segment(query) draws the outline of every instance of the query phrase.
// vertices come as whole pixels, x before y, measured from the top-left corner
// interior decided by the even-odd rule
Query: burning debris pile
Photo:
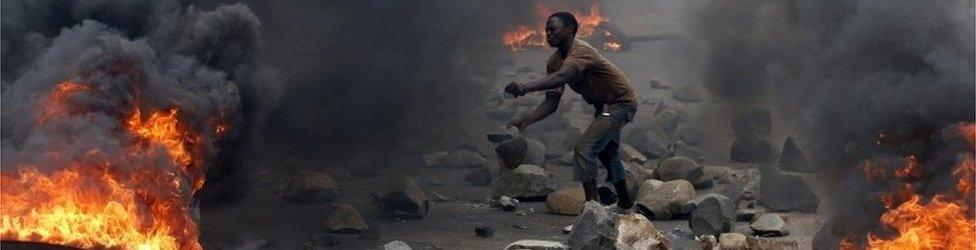
[[[567,11],[573,13],[579,23],[578,38],[587,40],[602,50],[619,52],[627,50],[632,42],[652,40],[673,39],[673,34],[660,34],[637,36],[629,36],[620,29],[601,13],[599,3],[592,3],[586,12],[582,11],[567,4],[560,5],[554,4],[536,3],[534,20],[539,22],[535,25],[517,25],[502,36],[502,42],[510,51],[515,52],[533,48],[548,48],[545,39],[545,28],[546,18],[551,14],[560,11]]]
[[[974,154],[976,147],[976,126],[972,122],[952,126],[933,135],[935,140],[920,152],[897,158],[891,154],[878,154],[874,158],[863,161],[859,166],[863,178],[869,185],[869,189],[878,193],[878,200],[865,202],[883,210],[878,218],[880,229],[855,228],[851,230],[833,228],[844,236],[838,243],[841,249],[971,249],[976,241],[976,219],[973,214],[974,207],[973,184],[976,177]],[[877,145],[885,147],[900,146],[886,143],[883,139],[892,135],[879,136]],[[955,182],[942,182],[946,179],[955,179]],[[822,242],[831,246],[835,242]]]
[[[4,241],[40,242],[86,248],[167,249],[200,249],[195,210],[195,196],[204,187],[209,167],[221,152],[219,146],[237,136],[248,119],[246,106],[263,104],[250,97],[255,90],[275,83],[273,74],[254,60],[260,22],[244,5],[221,6],[211,11],[203,11],[190,7],[185,10],[175,1],[130,2],[126,1],[70,2],[63,6],[32,1],[8,2],[4,3],[3,36],[3,124],[1,216],[0,232]]]

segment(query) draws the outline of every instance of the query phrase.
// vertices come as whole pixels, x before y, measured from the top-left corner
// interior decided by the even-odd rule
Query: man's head
[[[549,16],[549,17],[546,23],[546,40],[549,45],[553,47],[559,47],[564,44],[572,41],[575,37],[578,27],[578,23],[575,17],[571,13],[565,12],[558,12]]]

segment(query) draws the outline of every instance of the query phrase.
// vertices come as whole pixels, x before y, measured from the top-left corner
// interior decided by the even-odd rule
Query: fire
[[[916,195],[896,208],[885,213],[881,217],[882,224],[898,230],[898,237],[886,239],[869,234],[868,239],[868,249],[973,249],[976,242],[973,220],[968,214],[968,207],[964,202],[950,201],[943,201],[940,196],[936,196],[927,204],[923,204],[921,196]]]
[[[194,155],[199,155],[200,152],[192,152],[202,150],[193,146],[201,141],[200,137],[188,132],[179,126],[178,114],[178,110],[174,108],[166,111],[152,113],[149,117],[143,120],[141,111],[136,109],[126,123],[128,131],[154,144],[161,145],[165,148],[170,157],[177,166],[180,166],[183,174],[191,175],[199,172],[200,165],[195,160]],[[194,192],[203,186],[203,175],[194,175],[192,181],[193,185],[192,189]]]
[[[551,14],[557,12],[557,9],[570,9],[568,8],[556,8],[558,7],[538,3],[536,6],[536,12],[541,22],[533,27],[522,25],[518,25],[512,30],[505,33],[502,40],[505,45],[513,52],[524,50],[531,47],[542,48],[548,47],[545,40],[545,19]],[[609,19],[601,15],[599,4],[593,3],[586,14],[576,10],[569,11],[576,17],[579,27],[577,34],[577,38],[586,38],[594,34],[598,26],[603,22],[609,21]]]
[[[864,175],[866,180],[870,182],[876,179],[883,177],[885,173],[884,169],[878,166],[870,161],[865,161],[861,164],[862,168],[862,171]]]
[[[620,42],[614,41],[609,41],[604,44],[603,49],[608,50],[615,51],[619,51],[622,49],[622,45]]]
[[[957,177],[956,189],[942,194],[935,195],[926,202],[926,198],[916,192],[910,183],[906,183],[898,190],[882,197],[882,201],[887,211],[881,215],[880,222],[887,228],[892,229],[897,233],[889,237],[868,233],[866,249],[976,249],[976,221],[973,214],[973,185],[976,172],[976,163],[973,150],[976,139],[976,126],[972,123],[958,125],[956,132],[969,142],[970,149],[962,155],[953,170],[953,175]],[[895,171],[894,176],[909,179],[921,176],[921,166],[914,155],[905,158],[905,165]],[[847,237],[840,242],[840,249],[856,249],[855,244]]]
[[[918,162],[917,157],[913,155],[906,157],[905,162],[905,166],[895,171],[894,174],[895,176],[903,178],[915,178],[920,177],[921,173],[920,170],[920,166]]]
[[[119,133],[127,135],[121,142],[123,154],[111,154],[99,149],[92,149],[79,158],[63,159],[67,164],[46,172],[39,166],[27,165],[17,166],[15,173],[0,173],[0,205],[0,236],[5,240],[41,242],[86,248],[154,249],[201,249],[196,223],[190,215],[192,196],[203,185],[206,151],[204,147],[205,135],[214,140],[230,128],[225,121],[217,121],[212,134],[202,135],[180,120],[180,109],[176,107],[160,110],[142,109],[137,106],[129,114],[118,117]],[[88,85],[68,81],[58,84],[43,101],[37,126],[43,126],[60,118],[75,115],[68,111],[74,108],[69,100],[75,95],[92,91]],[[55,151],[47,153],[55,158],[65,155]]]
[[[65,81],[57,85],[50,95],[46,99],[43,106],[42,112],[37,119],[38,123],[43,123],[47,120],[59,116],[67,115],[72,110],[69,101],[74,95],[90,90],[89,86],[69,81]]]

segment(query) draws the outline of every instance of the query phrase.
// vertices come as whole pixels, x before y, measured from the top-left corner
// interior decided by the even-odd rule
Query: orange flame
[[[920,167],[916,156],[912,155],[906,157],[904,167],[897,169],[894,173],[895,176],[903,178],[916,178],[921,176]]]
[[[42,112],[37,118],[38,123],[43,123],[47,120],[56,117],[66,115],[71,111],[69,102],[70,98],[77,94],[90,90],[89,86],[69,81],[65,81],[55,86],[55,88],[42,104],[43,107]]]
[[[503,43],[513,52],[524,50],[531,47],[542,48],[546,48],[547,44],[545,40],[545,18],[551,14],[557,12],[556,9],[569,9],[567,8],[559,8],[554,6],[538,3],[536,6],[536,12],[541,22],[533,28],[525,25],[518,25],[512,30],[505,33],[502,39]],[[585,38],[591,36],[601,22],[609,21],[609,19],[601,15],[599,4],[594,3],[590,8],[588,13],[584,14],[577,10],[571,10],[570,12],[577,17],[577,21],[579,26],[577,33],[577,38]]]
[[[910,200],[883,214],[881,218],[882,223],[897,230],[899,236],[886,240],[869,233],[868,240],[868,249],[974,249],[976,242],[973,219],[967,214],[968,207],[964,203],[952,201],[943,201],[938,195],[927,204],[921,204],[921,196],[915,195]]]
[[[885,172],[881,167],[876,165],[870,161],[866,161],[862,162],[861,167],[862,165],[862,171],[864,174],[866,181],[872,181],[876,179],[880,178],[884,176]]]
[[[976,168],[973,149],[976,138],[976,127],[973,122],[959,125],[957,131],[971,146],[970,150],[963,155],[954,169],[953,174],[959,178],[956,187],[956,194],[944,194],[936,195],[927,203],[923,201],[923,197],[917,194],[910,184],[905,184],[900,190],[881,197],[887,211],[880,217],[881,224],[898,232],[895,236],[889,237],[878,236],[872,233],[868,233],[866,249],[976,249],[976,222],[970,206],[974,202],[973,191],[974,175]],[[918,177],[920,164],[915,156],[908,156],[905,165],[894,173],[899,177]],[[840,242],[841,249],[855,249],[853,242],[846,238]],[[896,205],[897,200],[902,202]]]
[[[136,107],[130,116],[120,119],[123,131],[134,139],[125,147],[123,155],[106,155],[96,148],[84,155],[84,159],[77,159],[52,171],[45,172],[34,166],[19,166],[16,173],[1,173],[0,178],[3,184],[0,194],[0,236],[6,240],[42,242],[88,248],[156,249],[203,249],[198,240],[197,226],[189,212],[192,195],[204,185],[204,138],[180,120],[178,108],[146,112]],[[69,114],[67,110],[69,96],[90,89],[86,85],[70,82],[63,82],[55,87],[42,105],[42,115],[39,123]],[[225,121],[219,120],[215,129],[216,138],[230,128]],[[170,161],[161,163],[156,161],[160,151]],[[48,152],[54,157],[62,154],[58,152]],[[155,164],[172,164],[160,166]]]

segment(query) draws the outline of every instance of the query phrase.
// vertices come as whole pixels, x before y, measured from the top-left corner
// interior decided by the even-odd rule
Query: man
[[[583,134],[575,147],[575,165],[574,179],[582,182],[587,201],[597,200],[598,196],[596,177],[598,160],[607,168],[607,182],[612,183],[616,190],[618,198],[617,206],[619,210],[628,211],[634,204],[628,192],[625,177],[625,170],[619,158],[620,132],[623,126],[632,120],[636,110],[636,94],[621,70],[601,55],[587,42],[575,39],[579,24],[572,14],[565,12],[558,12],[549,17],[546,24],[546,40],[549,45],[557,49],[549,59],[546,69],[548,74],[545,78],[526,83],[513,82],[505,86],[505,92],[518,96],[535,91],[546,91],[546,98],[534,111],[512,121],[508,125],[522,130],[527,126],[547,117],[556,111],[566,85],[581,95],[585,101],[596,108],[595,119]]]

